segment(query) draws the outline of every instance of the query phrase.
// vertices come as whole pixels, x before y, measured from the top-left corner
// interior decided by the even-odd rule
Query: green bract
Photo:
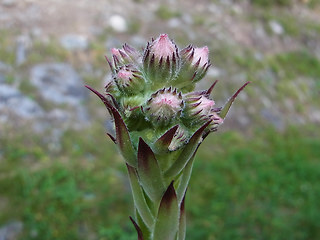
[[[233,102],[239,93],[249,82],[243,85],[227,102],[223,107],[215,107],[215,102],[209,97],[217,81],[207,90],[201,91],[194,91],[195,83],[204,77],[210,65],[208,57],[209,52],[207,47],[196,48],[191,45],[181,50],[170,40],[166,34],[161,34],[158,38],[148,43],[142,54],[126,44],[120,49],[112,49],[112,62],[107,58],[113,77],[106,87],[106,94],[102,94],[87,86],[92,91],[102,100],[114,120],[116,137],[108,134],[117,145],[126,162],[128,170],[135,208],[135,220],[131,218],[137,231],[139,240],[184,240],[186,228],[185,224],[184,199],[191,173],[195,154],[200,144],[209,133],[215,131],[225,118]]]

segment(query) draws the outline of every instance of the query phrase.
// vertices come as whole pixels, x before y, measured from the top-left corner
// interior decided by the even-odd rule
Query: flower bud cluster
[[[107,59],[112,72],[112,80],[105,86],[106,94],[104,95],[87,86],[93,92],[102,100],[114,120],[115,128],[115,134],[108,134],[112,141],[117,144],[122,155],[126,161],[138,222],[131,218],[138,234],[138,239],[164,239],[169,240],[185,238],[185,226],[184,199],[191,173],[194,157],[200,144],[209,133],[216,130],[226,116],[233,102],[239,93],[248,83],[244,84],[227,102],[222,108],[215,107],[215,102],[209,97],[217,81],[206,91],[194,91],[195,83],[204,77],[210,65],[208,47],[199,48],[190,46],[180,50],[167,34],[161,34],[158,38],[149,42],[142,53],[126,44],[120,49],[112,48],[112,60]]]
[[[153,39],[148,43],[142,53],[130,46],[126,44],[121,48],[112,48],[112,62],[107,58],[108,63],[111,68],[113,77],[106,87],[107,94],[112,97],[114,103],[128,127],[129,132],[144,132],[148,137],[152,141],[174,126],[178,125],[179,127],[172,139],[169,149],[174,150],[184,144],[197,129],[203,125],[210,122],[207,126],[205,131],[208,133],[216,130],[219,125],[223,123],[226,112],[221,116],[221,108],[215,107],[215,102],[209,97],[215,82],[210,89],[206,91],[194,91],[195,83],[203,78],[211,64],[210,64],[208,47],[195,47],[190,45],[180,51],[177,45],[165,34],[161,34],[157,39]]]

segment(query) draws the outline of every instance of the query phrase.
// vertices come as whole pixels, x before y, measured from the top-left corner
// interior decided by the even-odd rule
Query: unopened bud
[[[177,91],[175,88],[174,91],[171,87],[167,89],[163,89],[159,90],[151,95],[151,97],[147,102],[147,107],[145,108],[146,112],[151,120],[155,120],[159,123],[168,123],[176,117],[180,115],[184,104],[183,102],[181,93],[177,93]]]
[[[198,65],[198,68],[202,68],[208,65],[209,63],[209,50],[207,46],[205,46],[201,48],[194,48],[194,54],[192,60],[192,65]]]
[[[213,111],[211,111],[210,119],[212,120],[212,121],[209,126],[210,131],[216,131],[218,126],[222,124],[224,120],[219,116],[217,112]]]
[[[122,48],[118,49],[119,48],[112,48],[111,50],[113,57],[114,66],[117,68],[127,64],[135,64],[140,62],[141,61],[141,57],[138,51],[132,47],[127,44],[124,44]]]
[[[160,80],[164,86],[164,82],[165,83],[170,81],[175,78],[178,74],[180,66],[180,59],[177,46],[170,40],[167,34],[161,34],[157,39],[148,44],[145,50],[143,59],[144,69],[147,74],[148,78],[152,81],[156,88],[158,87]]]
[[[167,34],[161,34],[156,40],[151,43],[150,50],[151,54],[155,54],[154,55],[157,60],[160,60],[161,58],[165,59],[173,57],[172,56],[176,51],[176,47],[174,43],[170,40]]]
[[[128,66],[123,66],[118,69],[114,78],[119,90],[129,95],[136,93],[137,93],[143,90],[145,85],[144,79],[141,72],[136,69],[132,66],[130,65],[126,65]]]
[[[179,126],[170,144],[168,148],[170,151],[174,151],[176,150],[183,145],[186,141],[188,136],[186,134],[187,131],[180,126]]]
[[[182,81],[189,80],[189,84],[194,83],[202,79],[205,75],[210,65],[209,56],[209,50],[207,46],[202,47],[200,48],[196,48],[191,45],[180,51],[180,53],[182,60],[182,64],[181,73],[178,79],[178,81]]]
[[[195,93],[190,93],[185,96],[186,105],[185,112],[188,117],[194,121],[193,123],[201,124],[210,119],[211,114],[213,107],[215,104],[215,102],[207,97],[206,95],[200,92],[193,92]]]

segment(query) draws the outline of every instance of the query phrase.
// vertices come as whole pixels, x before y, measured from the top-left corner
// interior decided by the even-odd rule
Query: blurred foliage
[[[172,18],[181,16],[181,13],[177,11],[170,8],[169,6],[165,5],[160,5],[156,12],[157,16],[161,19],[164,20],[168,20]]]
[[[260,6],[275,6],[273,5],[280,6],[288,6],[290,5],[295,1],[291,0],[251,0],[252,3]]]
[[[306,4],[310,7],[314,7],[320,4],[318,0],[250,0],[252,4],[256,5],[260,7],[272,7],[276,6],[281,7],[288,7],[294,4],[295,3],[302,3]]]
[[[197,157],[187,197],[188,228],[187,239],[320,239],[320,209],[318,203],[320,196],[320,185],[316,183],[320,177],[320,140],[313,135],[314,129],[305,129],[304,134],[298,128],[293,128],[281,134],[273,129],[264,128],[256,131],[251,138],[246,138],[239,133],[229,132],[212,134],[201,147]],[[0,143],[2,147],[1,153],[3,160],[0,175],[0,196],[11,203],[1,208],[0,225],[11,219],[20,219],[25,224],[22,239],[62,239],[116,239],[125,240],[136,239],[135,232],[129,221],[128,216],[132,211],[132,202],[124,165],[111,142],[104,139],[103,130],[96,128],[79,133],[71,131],[64,135],[61,149],[57,152],[52,152],[44,142],[34,137],[28,140],[14,137],[1,138]]]

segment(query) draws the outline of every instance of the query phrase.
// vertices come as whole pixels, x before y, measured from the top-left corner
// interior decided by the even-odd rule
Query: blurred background
[[[120,47],[125,42],[141,50],[152,37],[166,32],[182,48],[191,43],[197,46],[208,45],[213,65],[204,79],[198,85],[199,89],[207,88],[215,79],[220,80],[212,95],[218,106],[222,105],[234,91],[247,81],[253,82],[238,98],[225,122],[218,131],[207,138],[198,153],[186,201],[188,227],[187,239],[198,240],[257,240],[313,240],[320,239],[320,100],[320,0],[314,0],[152,0],[0,0],[0,240],[25,239],[45,239],[134,240],[136,235],[128,216],[133,214],[131,194],[124,162],[113,144],[105,135],[107,115],[103,104],[82,86],[88,84],[102,91],[110,72],[103,55],[111,56],[109,48]]]

